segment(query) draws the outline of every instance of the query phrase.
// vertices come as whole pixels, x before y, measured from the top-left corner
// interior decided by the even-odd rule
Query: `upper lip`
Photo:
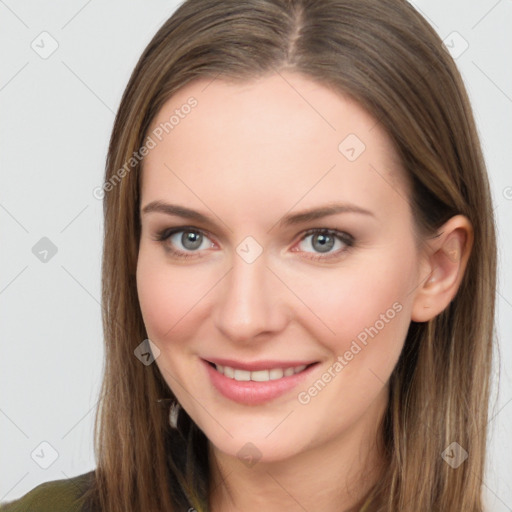
[[[216,358],[209,358],[204,360],[218,365],[232,367],[230,368],[240,369],[248,371],[255,371],[268,369],[297,367],[304,365],[309,365],[318,361],[301,361],[293,360],[295,361],[287,360],[267,360],[248,362],[238,361],[230,359]]]

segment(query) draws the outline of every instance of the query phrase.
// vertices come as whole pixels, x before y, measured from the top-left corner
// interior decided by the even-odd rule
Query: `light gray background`
[[[178,5],[177,1],[149,0],[70,1],[0,0],[0,43],[2,47],[0,83],[0,157],[1,161],[0,208],[1,248],[0,253],[1,363],[0,444],[1,454],[0,501],[16,499],[40,483],[77,475],[95,468],[92,440],[92,429],[103,365],[100,293],[102,226],[102,202],[94,198],[91,191],[102,183],[105,156],[115,113],[133,67],[152,36]],[[501,385],[491,407],[489,465],[485,481],[489,511],[512,511],[512,391],[511,362],[512,302],[510,257],[512,240],[512,141],[512,70],[510,56],[512,45],[512,0],[462,1],[416,0],[414,4],[451,46],[471,97],[488,167],[497,216],[500,252],[500,266],[497,322],[501,356]],[[43,264],[31,250],[45,236],[57,247],[57,253]],[[56,51],[45,60],[31,47],[32,43],[41,52],[51,50],[51,38],[39,35],[46,30],[58,44]]]

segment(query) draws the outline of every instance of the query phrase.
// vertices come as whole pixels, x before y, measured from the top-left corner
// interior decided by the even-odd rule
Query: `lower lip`
[[[202,360],[203,363],[214,387],[223,395],[227,398],[238,403],[249,405],[257,405],[262,404],[278,397],[288,392],[294,388],[308,376],[316,367],[318,363],[313,364],[301,372],[293,375],[274,380],[264,382],[248,381],[238,381],[227,377],[219,372],[206,361]]]

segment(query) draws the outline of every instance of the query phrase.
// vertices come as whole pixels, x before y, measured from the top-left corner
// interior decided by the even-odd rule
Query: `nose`
[[[223,281],[217,301],[215,318],[217,327],[225,337],[236,342],[250,342],[259,337],[274,334],[284,329],[288,319],[288,311],[284,299],[283,285],[271,270],[267,267],[268,263],[263,252],[252,264],[246,261],[237,254],[234,255],[232,268]]]

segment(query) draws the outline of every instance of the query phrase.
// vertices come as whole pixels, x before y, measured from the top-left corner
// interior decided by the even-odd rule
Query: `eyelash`
[[[303,233],[302,237],[298,242],[302,242],[307,236],[319,234],[332,236],[347,246],[333,253],[325,253],[325,256],[320,253],[316,256],[309,255],[312,253],[306,252],[306,259],[315,260],[325,260],[338,257],[352,248],[356,242],[353,236],[345,232],[334,229],[326,228],[311,228]],[[203,235],[210,239],[207,233],[202,230],[188,226],[184,226],[170,229],[165,228],[155,233],[153,240],[162,243],[166,242],[172,235],[181,232],[190,232]],[[185,259],[193,257],[203,257],[199,252],[193,251],[185,252],[177,250],[167,246],[166,249],[172,256]],[[298,250],[294,252],[300,252]]]

